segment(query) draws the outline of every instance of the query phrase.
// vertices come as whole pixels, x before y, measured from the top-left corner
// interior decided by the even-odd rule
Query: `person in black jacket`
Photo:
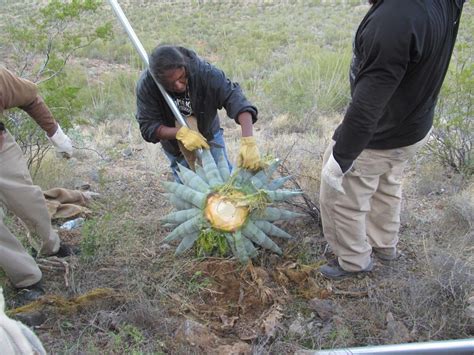
[[[329,278],[340,278],[373,269],[372,252],[382,260],[395,260],[399,254],[397,248],[400,219],[401,183],[403,169],[407,162],[427,142],[432,125],[435,106],[453,51],[464,0],[371,0],[372,6],[361,23],[355,35],[350,77],[352,99],[342,122],[333,135],[333,141],[325,152],[321,179],[320,200],[324,235],[338,259],[320,268],[320,273]]]
[[[223,130],[220,125],[217,109],[226,108],[227,115],[241,125],[242,135],[238,161],[238,166],[251,170],[258,170],[261,166],[261,160],[253,133],[253,124],[257,119],[257,108],[247,100],[238,84],[230,81],[223,72],[196,55],[194,51],[178,46],[162,45],[155,48],[149,59],[149,68],[142,73],[137,85],[137,110],[136,117],[139,123],[142,136],[147,142],[155,143],[160,142],[169,161],[176,180],[180,181],[176,171],[178,163],[188,167],[186,157],[183,153],[200,149],[210,149],[215,159],[217,159],[217,147],[224,147],[224,153],[228,162],[223,136]],[[160,83],[174,101],[184,118],[190,117],[197,122],[197,131],[184,127],[176,127],[175,118],[154,80],[155,79]]]

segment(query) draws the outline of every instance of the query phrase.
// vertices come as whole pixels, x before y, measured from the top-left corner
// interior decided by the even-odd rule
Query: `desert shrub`
[[[111,27],[110,23],[100,26],[87,24],[87,14],[96,12],[102,2],[89,0],[66,2],[54,0],[48,2],[43,6],[32,7],[30,16],[13,16],[6,18],[6,24],[3,25],[1,38],[10,51],[8,60],[15,63],[15,69],[11,68],[21,76],[29,79],[39,85],[41,93],[56,119],[66,131],[72,126],[74,115],[81,109],[81,104],[77,99],[79,87],[70,84],[68,76],[65,71],[66,64],[75,51],[90,44],[98,38],[109,39],[111,34]],[[30,169],[34,164],[37,169],[50,146],[45,144],[46,139],[42,131],[29,119],[25,119],[25,113],[15,110],[8,118],[6,125],[15,136],[27,157]]]
[[[457,50],[454,56],[445,80],[437,107],[434,123],[433,138],[428,144],[429,151],[442,163],[453,168],[459,172],[469,176],[474,172],[474,162],[471,154],[474,137],[473,130],[474,104],[474,63],[472,60],[472,49],[469,43],[457,43]]]
[[[453,196],[448,200],[444,217],[441,222],[444,224],[444,230],[453,231],[458,235],[466,235],[470,232],[474,231],[474,186]]]

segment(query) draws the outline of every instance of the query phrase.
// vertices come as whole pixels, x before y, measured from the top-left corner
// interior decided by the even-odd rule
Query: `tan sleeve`
[[[57,125],[49,109],[42,99],[38,94],[37,86],[33,82],[18,77],[4,67],[0,67],[0,105],[1,111],[11,108],[18,107],[28,113],[49,136],[53,135],[56,131]]]

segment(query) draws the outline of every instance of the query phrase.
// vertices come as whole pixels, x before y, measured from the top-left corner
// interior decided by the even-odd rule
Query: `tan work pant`
[[[38,186],[33,185],[31,177],[21,150],[9,132],[3,132],[3,144],[0,150],[0,202],[22,220],[32,232],[36,233],[41,238],[42,242],[40,253],[46,255],[51,255],[58,251],[60,243],[57,233],[52,229],[51,222],[46,205],[45,199],[41,190]],[[3,223],[3,212],[0,207],[0,266],[5,272],[15,287],[26,287],[38,282],[42,276],[41,272],[36,263],[21,244]]]
[[[400,223],[401,193],[402,189],[401,184],[403,171],[407,163],[426,142],[429,136],[429,132],[426,137],[413,145],[395,149],[383,150],[365,149],[354,162],[353,166],[343,179],[342,186],[347,194],[342,194],[329,186],[321,179],[320,193],[321,215],[324,235],[329,245],[338,258],[340,266],[347,271],[360,271],[366,269],[369,265],[373,248],[382,253],[391,254],[396,252]],[[327,162],[335,143],[333,141],[324,153],[323,165]]]

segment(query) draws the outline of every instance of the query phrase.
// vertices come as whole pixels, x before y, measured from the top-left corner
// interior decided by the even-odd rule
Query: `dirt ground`
[[[71,188],[86,184],[90,191],[99,192],[101,196],[90,203],[91,214],[85,216],[86,222],[83,227],[69,232],[60,231],[62,239],[83,249],[81,255],[68,258],[58,266],[43,269],[45,287],[49,293],[43,300],[24,309],[12,309],[18,319],[36,322],[35,331],[51,353],[156,353],[204,353],[208,354],[293,353],[302,350],[466,337],[473,332],[456,295],[445,294],[435,281],[427,277],[420,241],[413,237],[407,219],[401,232],[401,258],[388,264],[375,259],[375,270],[367,275],[340,281],[327,281],[316,270],[332,256],[322,236],[318,220],[303,199],[284,207],[305,213],[307,217],[281,225],[295,237],[289,241],[277,241],[285,253],[280,257],[264,250],[251,264],[241,265],[232,258],[197,258],[192,250],[182,257],[173,257],[175,246],[162,243],[169,230],[161,226],[159,219],[173,209],[162,192],[160,181],[171,178],[162,155],[155,157],[162,163],[154,172],[150,171],[142,144],[122,149],[114,158],[100,159],[93,154],[84,154],[76,160],[64,187]],[[10,309],[15,307],[14,301],[9,301]]]

